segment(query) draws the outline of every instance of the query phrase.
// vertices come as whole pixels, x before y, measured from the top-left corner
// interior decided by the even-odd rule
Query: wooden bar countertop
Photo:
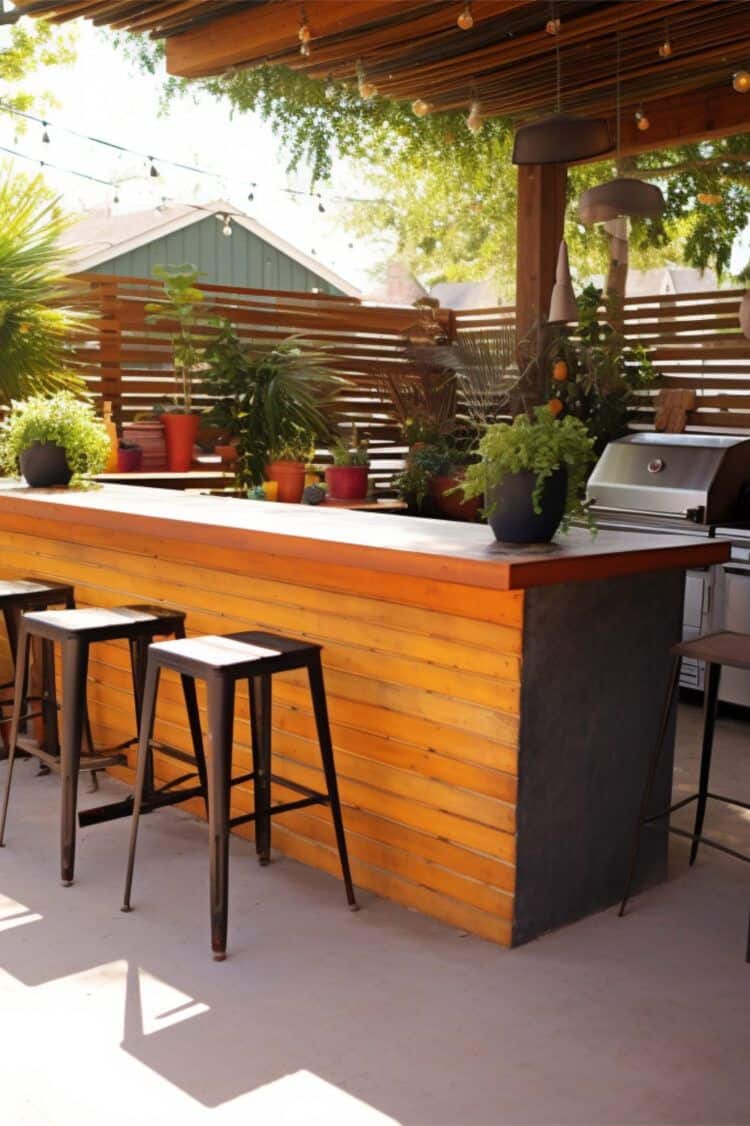
[[[601,530],[593,537],[587,530],[576,528],[549,544],[514,546],[497,544],[486,526],[393,515],[195,495],[123,485],[95,485],[85,489],[31,489],[9,478],[0,480],[0,514],[31,517],[194,542],[299,559],[301,566],[334,564],[498,590],[511,590],[717,563],[729,558],[729,544],[718,540],[680,535],[659,535]]]

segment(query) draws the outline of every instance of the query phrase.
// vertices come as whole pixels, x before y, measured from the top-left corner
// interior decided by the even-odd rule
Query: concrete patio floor
[[[454,1126],[679,1123],[737,1126],[750,1120],[750,967],[743,962],[750,894],[746,867],[706,848],[693,871],[687,869],[685,844],[673,841],[671,881],[637,898],[623,921],[611,909],[510,953],[364,893],[359,914],[349,914],[339,882],[284,858],[262,871],[246,842],[235,841],[231,877],[230,958],[214,964],[208,950],[206,826],[175,810],[143,819],[132,915],[119,912],[128,824],[120,821],[80,832],[77,884],[64,890],[56,879],[57,779],[35,777],[35,763],[21,762],[13,795],[6,848],[0,854],[0,1119],[4,1125],[87,1126],[163,1123],[375,1124],[389,1122]],[[749,725],[722,719],[717,733],[714,785],[718,791],[747,795]],[[681,708],[676,786],[680,794],[694,774],[700,716],[696,708]],[[750,820],[737,809],[711,811],[711,829],[727,841],[750,838]]]

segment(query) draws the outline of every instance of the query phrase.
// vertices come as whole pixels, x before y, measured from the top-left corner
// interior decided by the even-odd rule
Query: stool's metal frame
[[[630,897],[640,853],[641,832],[643,828],[655,828],[691,840],[690,866],[694,865],[701,843],[745,862],[750,862],[750,856],[703,835],[703,828],[708,799],[750,810],[750,804],[733,797],[718,794],[709,790],[709,782],[721,671],[721,664],[707,662],[704,695],[704,717],[699,787],[696,793],[671,804],[668,808],[647,816],[650,800],[658,770],[678,686],[682,654],[673,650],[673,660],[656,742],[650,757],[646,782],[643,790],[623,897],[618,913],[621,918],[624,914]],[[692,833],[670,824],[671,814],[695,802],[697,804],[695,821]],[[746,961],[750,964],[750,922],[749,918],[746,954]]]
[[[127,763],[126,750],[138,742],[138,735],[103,751],[94,751],[87,729],[86,691],[90,646],[103,641],[127,640],[129,644],[136,719],[136,730],[140,732],[146,652],[149,643],[158,637],[184,638],[184,613],[151,606],[118,607],[151,616],[105,627],[97,626],[78,629],[22,617],[19,624],[14,703],[11,725],[8,771],[0,821],[0,848],[4,842],[14,762],[19,749],[33,755],[61,774],[62,800],[60,832],[61,850],[61,878],[64,886],[70,886],[74,879],[78,788],[79,773],[83,770],[96,771]],[[143,803],[144,813],[160,807],[207,795],[206,771],[195,685],[183,677],[183,691],[193,739],[194,758],[175,748],[156,743],[149,749]],[[62,743],[59,755],[51,754],[20,732],[22,717],[21,699],[28,672],[29,651],[32,638],[40,638],[46,653],[51,680],[52,706],[57,713],[54,671],[54,643],[60,643],[62,658]],[[153,749],[190,764],[196,769],[156,789],[153,774]],[[88,826],[132,814],[134,798],[129,798],[84,811],[78,817],[78,823]],[[183,785],[197,774],[200,784],[189,789]],[[88,744],[89,754],[81,754],[84,741]]]
[[[122,911],[130,911],[139,816],[146,800],[148,754],[155,716],[161,670],[169,667],[182,675],[202,680],[206,683],[209,749],[208,790],[211,937],[213,957],[220,961],[227,955],[229,833],[232,828],[255,821],[255,848],[261,866],[270,862],[272,816],[318,804],[330,805],[347,900],[351,909],[357,909],[346,845],[334,759],[319,646],[258,632],[247,632],[227,635],[233,640],[278,651],[274,655],[220,667],[172,653],[158,645],[149,647],[137,768],[135,801]],[[302,668],[307,670],[327,793],[322,793],[271,772],[271,679],[275,673]],[[247,681],[249,690],[253,771],[233,778],[231,774],[236,686],[238,681]],[[255,798],[255,812],[230,818],[230,796],[232,787],[252,780]],[[272,782],[303,796],[297,800],[271,805],[271,787]]]

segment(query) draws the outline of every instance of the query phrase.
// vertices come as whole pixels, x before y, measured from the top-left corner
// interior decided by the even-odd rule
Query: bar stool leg
[[[59,758],[60,750],[55,675],[54,642],[42,639],[42,702],[41,706],[44,735],[44,745],[46,752]],[[40,760],[37,772],[38,777],[51,773],[48,765]]]
[[[77,639],[69,639],[62,643],[62,678],[63,710],[61,764],[62,807],[60,832],[61,836],[61,878],[64,887],[72,885],[74,878],[76,835],[76,821],[81,750],[85,726],[87,673],[88,669],[88,644]]]
[[[207,677],[207,700],[209,755],[208,766],[209,798],[209,833],[211,940],[214,960],[220,961],[226,958],[228,910],[229,823],[235,691],[234,682],[228,677],[219,675]]]
[[[321,660],[317,652],[308,666],[308,674],[318,737],[342,871],[348,903],[351,909],[357,910],[347,850],[336,774]]]
[[[195,680],[187,675],[181,674],[181,682],[195,760],[200,784],[203,790],[206,813],[208,817],[208,784],[206,760],[201,727]],[[184,623],[175,627],[175,639],[185,639]]]
[[[249,679],[249,693],[254,784],[255,840],[256,851],[260,864],[264,866],[270,864],[271,830],[271,763],[272,697],[271,676],[265,675]]]
[[[147,775],[147,768],[154,725],[157,694],[161,670],[155,661],[148,661],[140,715],[134,800],[123,904],[121,910],[128,913],[131,909],[131,896],[139,821],[143,801]]]
[[[706,809],[718,698],[721,670],[721,664],[708,664],[706,671],[704,698],[704,723],[698,799],[697,803],[695,824],[693,832],[694,838],[701,837]],[[691,867],[695,862],[700,842],[695,838],[692,842],[689,862]]]
[[[622,901],[618,913],[620,917],[624,915],[637,865],[640,851],[641,832],[657,771],[672,709],[672,705],[678,684],[681,658],[677,656],[673,658],[667,691],[663,707],[656,743],[652,751],[646,780],[643,791],[636,826],[627,877]]]
[[[12,777],[16,755],[21,716],[23,712],[23,698],[26,682],[28,657],[30,645],[30,640],[27,631],[22,626],[18,640],[15,659],[15,678],[13,708],[9,741],[8,762],[8,769],[4,794],[2,812],[0,819],[0,847],[3,847]]]

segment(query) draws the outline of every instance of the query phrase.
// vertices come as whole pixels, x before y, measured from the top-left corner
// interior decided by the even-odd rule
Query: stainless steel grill
[[[643,431],[609,443],[588,482],[587,498],[599,526],[626,530],[713,536],[731,541],[731,563],[687,573],[683,635],[686,639],[724,628],[750,634],[750,437],[707,434],[663,434]],[[726,701],[750,707],[750,673],[725,668],[722,674],[720,698]],[[687,687],[703,689],[703,666],[683,661],[681,681]]]

